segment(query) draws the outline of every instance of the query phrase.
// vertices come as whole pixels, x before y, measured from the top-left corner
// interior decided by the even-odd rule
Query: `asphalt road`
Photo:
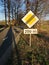
[[[0,33],[0,65],[5,65],[5,64],[8,59],[8,58],[10,55],[12,51],[12,41],[13,43],[12,36],[12,28],[10,27],[4,30]]]
[[[13,29],[11,28],[13,27],[9,27],[5,29],[0,33],[0,65],[6,65],[6,61],[7,63],[9,56],[10,58],[11,52],[12,54],[13,46],[11,45],[15,45],[16,55],[17,55],[18,65],[22,63],[20,62],[19,61],[21,60],[19,56],[19,52],[16,45],[16,40],[15,39],[16,37],[15,36],[16,34],[16,36],[17,36],[20,32],[20,31],[18,28],[19,31],[16,30],[18,29]],[[14,30],[14,31],[14,32],[13,33],[13,30]],[[15,35],[14,35],[14,33],[15,32],[15,34]],[[3,63],[2,64],[2,62],[3,62]]]
[[[3,28],[5,29],[1,32],[0,33],[0,47],[2,45],[3,41],[4,41],[6,36],[9,29],[9,27],[7,28]]]
[[[5,39],[2,44],[0,48],[0,57],[5,53],[7,49],[12,43],[12,29],[10,28],[5,38]]]

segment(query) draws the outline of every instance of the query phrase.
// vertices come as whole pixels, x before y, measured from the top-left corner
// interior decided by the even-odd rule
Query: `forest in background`
[[[13,22],[17,24],[21,24],[23,22],[21,20],[24,15],[30,10],[33,12],[34,12],[35,16],[36,14],[40,20],[43,19],[45,18],[43,17],[48,17],[49,13],[49,7],[48,9],[49,4],[49,0],[45,1],[47,0],[13,0],[15,1],[11,0],[0,0],[0,6],[4,8],[1,8],[0,11],[2,13],[4,13],[5,18],[4,16],[5,20],[5,24],[10,23],[8,22],[12,22],[13,24]]]

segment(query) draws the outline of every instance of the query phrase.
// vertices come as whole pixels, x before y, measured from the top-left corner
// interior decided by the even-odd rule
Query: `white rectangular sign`
[[[38,34],[38,33],[37,29],[24,29],[24,34]]]

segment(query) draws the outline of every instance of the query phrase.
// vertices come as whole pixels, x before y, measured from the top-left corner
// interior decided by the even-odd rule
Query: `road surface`
[[[0,47],[3,41],[4,41],[6,36],[9,29],[9,27],[3,30],[2,31],[1,33],[0,31]]]
[[[17,61],[20,60],[19,53],[17,48],[17,46],[16,46],[17,42],[16,42],[16,39],[15,39],[16,37],[18,38],[18,40],[17,41],[19,41],[19,38],[17,36],[21,32],[18,28],[18,32],[17,29],[15,27],[12,28],[12,27],[9,27],[3,30],[2,32],[0,33],[0,63],[1,65],[7,65],[8,60],[11,55],[12,52],[13,52],[13,48],[15,51],[14,53],[18,56],[16,57]],[[21,64],[21,62],[18,62],[18,65]],[[17,53],[15,53],[17,51]],[[15,36],[15,35],[17,35]],[[14,47],[13,47],[14,46]],[[3,62],[3,63],[2,62]],[[10,64],[11,65],[11,64]]]

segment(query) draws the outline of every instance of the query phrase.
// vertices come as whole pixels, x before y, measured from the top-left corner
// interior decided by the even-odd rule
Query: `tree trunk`
[[[8,21],[10,24],[10,0],[7,0],[8,12]]]
[[[17,19],[19,25],[18,16],[18,6],[17,8]]]
[[[30,4],[29,0],[27,0],[26,3],[26,12],[27,14],[30,9]]]
[[[15,23],[16,21],[16,5],[15,7]]]
[[[13,20],[13,6],[12,8],[12,22]]]
[[[4,7],[5,19],[5,25],[7,22],[7,17],[6,12],[7,14],[6,9],[6,0],[4,0]]]
[[[37,14],[38,2],[38,0],[36,2],[35,11],[34,9],[35,16]]]

